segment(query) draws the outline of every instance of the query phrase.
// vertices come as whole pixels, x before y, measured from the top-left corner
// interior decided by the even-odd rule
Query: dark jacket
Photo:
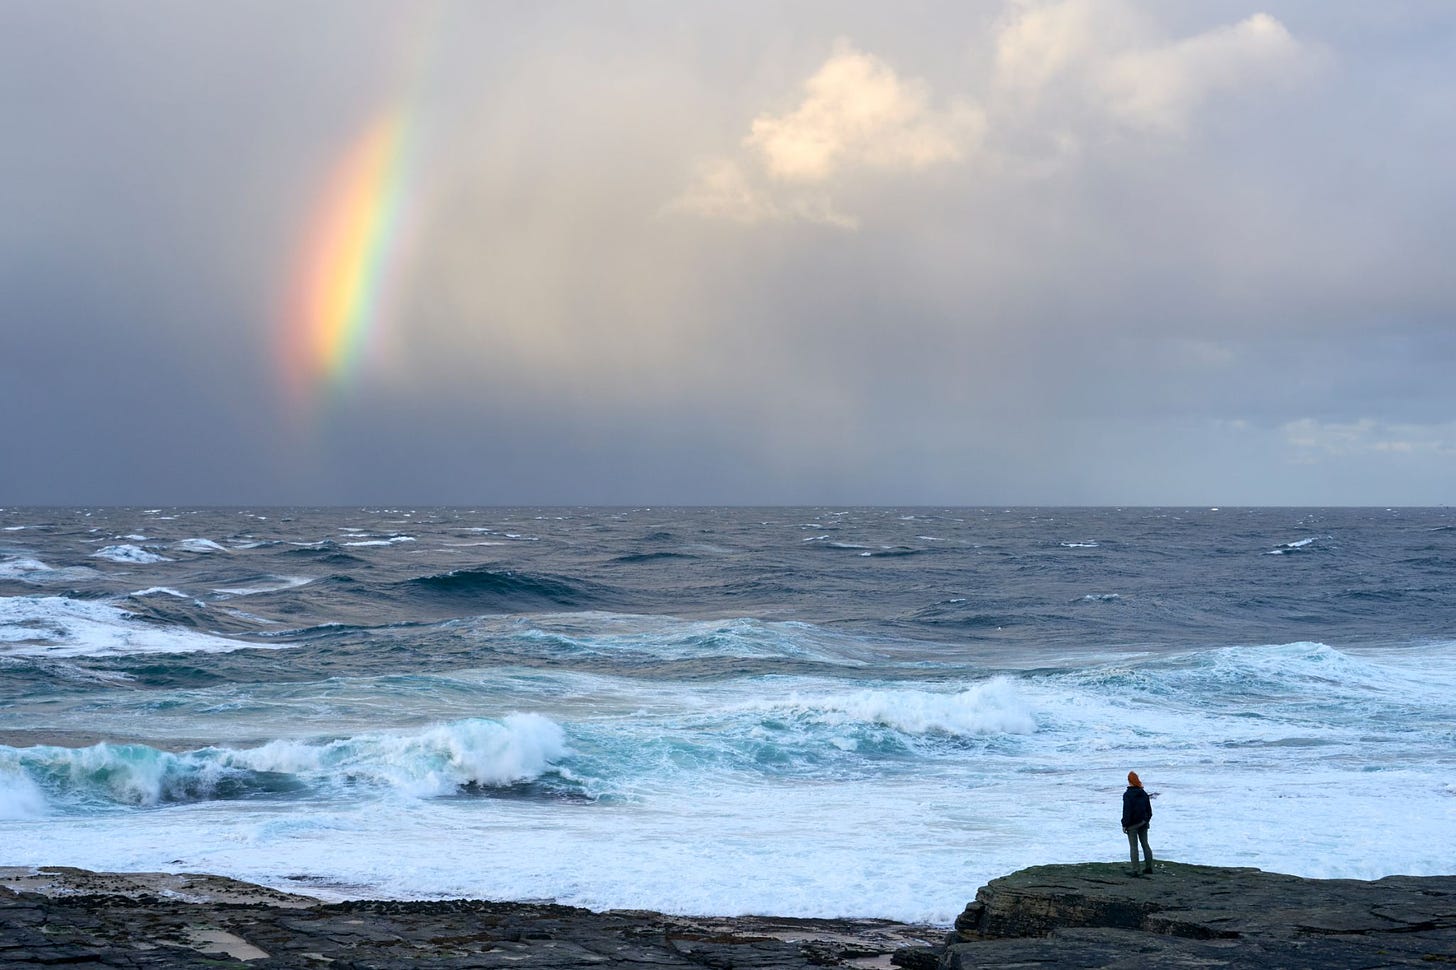
[[[1152,815],[1150,799],[1146,791],[1140,787],[1129,786],[1124,793],[1121,824],[1124,829],[1136,827],[1150,822]]]

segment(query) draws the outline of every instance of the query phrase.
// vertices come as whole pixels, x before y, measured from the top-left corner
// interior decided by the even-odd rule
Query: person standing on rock
[[[1136,877],[1143,873],[1153,874],[1153,860],[1147,834],[1152,816],[1151,801],[1136,772],[1130,771],[1128,775],[1128,787],[1124,793],[1121,823],[1124,832],[1128,837],[1132,876]],[[1138,847],[1141,842],[1143,864],[1140,874]]]

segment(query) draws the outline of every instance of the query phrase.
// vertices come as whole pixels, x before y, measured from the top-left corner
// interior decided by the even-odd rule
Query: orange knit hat
[[[1130,771],[1128,774],[1128,782],[1130,786],[1141,788],[1142,784],[1136,772]]]

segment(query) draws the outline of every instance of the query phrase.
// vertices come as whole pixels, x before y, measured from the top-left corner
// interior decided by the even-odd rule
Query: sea
[[[0,511],[0,865],[216,873],[328,899],[475,897],[694,914],[868,917],[948,924],[987,880],[1029,865],[1127,859],[1118,816],[1129,769],[1153,794],[1152,848],[1163,859],[1328,877],[1456,873],[1456,513],[1446,508],[399,508],[7,508]]]

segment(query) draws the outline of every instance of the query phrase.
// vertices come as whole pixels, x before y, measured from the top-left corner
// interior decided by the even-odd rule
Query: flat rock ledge
[[[0,967],[226,968],[361,970],[488,968],[719,968],[898,967],[914,970],[1191,967],[1325,968],[1434,967],[1456,965],[1456,876],[1392,877],[1374,881],[1314,880],[1251,869],[1196,866],[1161,862],[1152,876],[1129,878],[1122,865],[1093,863],[1029,868],[989,882],[956,921],[954,930],[874,920],[680,917],[641,911],[596,912],[548,903],[469,900],[414,902],[371,900],[330,903],[215,876],[183,874],[99,873],[60,867],[0,869]]]
[[[329,903],[215,876],[144,873],[100,873],[61,867],[0,869],[0,968],[97,967],[149,970],[156,968],[234,968],[238,970],[455,970],[459,968],[515,968],[521,970],[616,967],[661,968],[794,968],[827,967],[890,968],[895,952],[918,952],[943,937],[945,928],[872,920],[795,919],[766,917],[692,918],[637,911],[598,912],[548,903],[459,900],[417,902],[370,900]]]
[[[1393,876],[1373,881],[1308,879],[1247,868],[1212,867],[1160,862],[1153,874],[1131,878],[1125,865],[1094,863],[1032,867],[995,880],[979,890],[942,946],[907,949],[894,957],[898,965],[915,970],[969,970],[973,968],[1037,968],[1254,967],[1290,970],[1342,968],[1431,967],[1456,964],[1456,876]]]

